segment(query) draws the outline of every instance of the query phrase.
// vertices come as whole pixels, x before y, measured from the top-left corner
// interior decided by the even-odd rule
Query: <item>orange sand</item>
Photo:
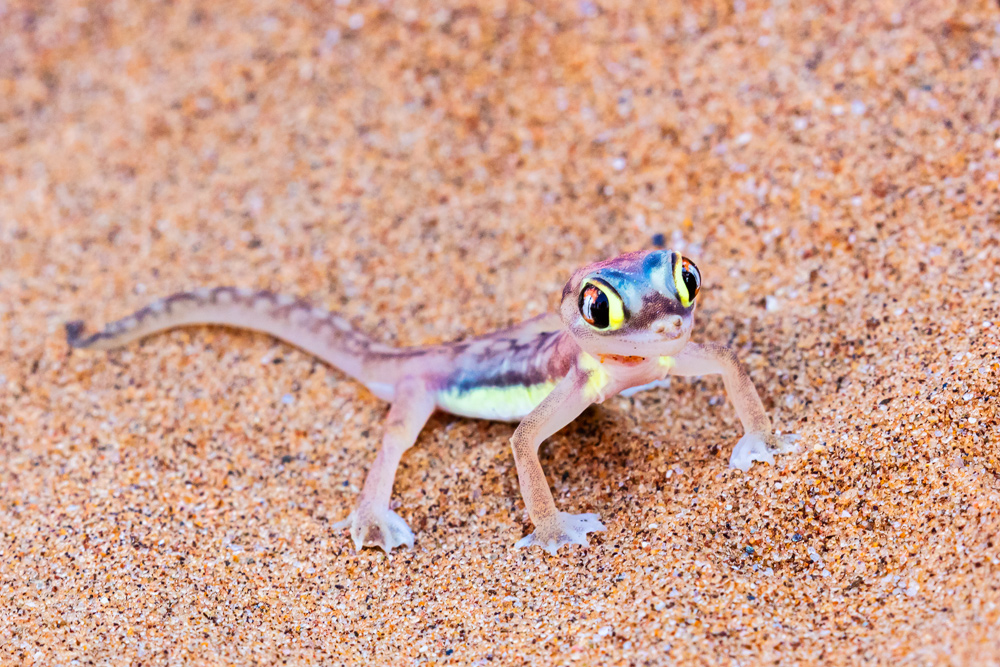
[[[1000,9],[992,2],[744,2],[550,3],[102,2],[0,0],[0,536],[0,665],[265,664],[572,664],[1000,664],[1000,334]],[[60,327],[69,319],[105,322],[179,289],[219,283],[271,288],[337,309],[385,342],[411,345],[490,330],[553,308],[572,268],[627,250],[649,248],[655,233],[696,260],[706,280],[695,339],[729,341],[740,351],[779,429],[801,433],[804,452],[742,474],[725,466],[741,430],[718,379],[674,380],[670,388],[610,400],[562,431],[543,448],[543,462],[561,509],[601,513],[609,531],[556,557],[511,547],[529,529],[508,445],[512,426],[436,416],[400,468],[395,497],[418,542],[387,559],[380,551],[354,552],[346,533],[329,527],[349,511],[375,450],[386,406],[342,375],[267,337],[204,329],[171,333],[111,355],[68,353]]]

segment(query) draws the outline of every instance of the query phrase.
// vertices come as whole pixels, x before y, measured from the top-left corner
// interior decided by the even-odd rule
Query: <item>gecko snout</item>
[[[683,323],[682,318],[678,315],[672,315],[656,321],[652,328],[653,332],[659,335],[674,337],[680,333]]]

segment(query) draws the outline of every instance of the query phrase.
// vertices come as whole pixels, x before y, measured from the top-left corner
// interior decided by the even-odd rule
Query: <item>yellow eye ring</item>
[[[699,293],[701,284],[701,277],[700,272],[694,263],[687,258],[678,256],[679,261],[675,261],[674,268],[674,276],[675,288],[681,303],[685,307],[690,306]]]
[[[625,321],[625,312],[623,300],[612,287],[603,281],[595,279],[584,281],[579,297],[578,306],[582,317],[592,328],[603,331],[613,331],[619,329]]]

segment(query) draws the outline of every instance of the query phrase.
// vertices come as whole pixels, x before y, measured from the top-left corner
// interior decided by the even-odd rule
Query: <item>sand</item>
[[[730,2],[566,3],[84,2],[5,0],[0,9],[0,664],[83,665],[947,664],[1000,665],[1000,311],[1000,10],[995,2]],[[400,467],[393,504],[417,534],[414,549],[355,552],[346,532],[330,528],[349,511],[375,453],[386,406],[345,376],[266,336],[203,328],[165,334],[113,354],[69,353],[61,329],[68,319],[104,323],[180,289],[221,283],[264,288],[310,298],[389,344],[422,344],[488,331],[555,308],[564,280],[579,265],[660,242],[694,258],[705,279],[694,339],[729,342],[740,352],[779,430],[801,434],[802,452],[741,474],[725,464],[742,431],[718,378],[691,379],[595,407],[544,445],[542,461],[561,510],[600,513],[609,530],[554,556],[512,547],[530,529],[508,446],[512,426],[436,415]]]

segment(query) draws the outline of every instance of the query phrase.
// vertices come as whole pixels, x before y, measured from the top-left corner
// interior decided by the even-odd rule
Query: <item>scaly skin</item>
[[[403,519],[388,508],[398,463],[435,410],[472,417],[520,422],[511,439],[521,492],[536,531],[517,542],[517,546],[537,545],[553,554],[564,544],[587,544],[587,533],[605,529],[596,514],[573,515],[557,510],[536,453],[542,442],[578,416],[587,407],[627,389],[659,381],[670,375],[720,374],[746,432],[733,450],[729,465],[747,471],[754,461],[774,462],[774,454],[794,450],[794,436],[776,437],[755,388],[733,351],[722,345],[689,342],[700,276],[694,265],[673,251],[633,252],[577,270],[564,288],[559,314],[542,316],[477,339],[426,347],[394,348],[380,344],[353,330],[343,318],[298,300],[263,292],[220,287],[175,294],[106,327],[104,331],[85,337],[80,321],[66,324],[68,343],[75,348],[113,349],[166,329],[196,325],[220,325],[269,333],[312,354],[366,385],[375,395],[391,403],[380,450],[367,477],[355,509],[337,526],[348,528],[356,547],[377,546],[388,552],[402,544],[412,545],[415,538]]]

